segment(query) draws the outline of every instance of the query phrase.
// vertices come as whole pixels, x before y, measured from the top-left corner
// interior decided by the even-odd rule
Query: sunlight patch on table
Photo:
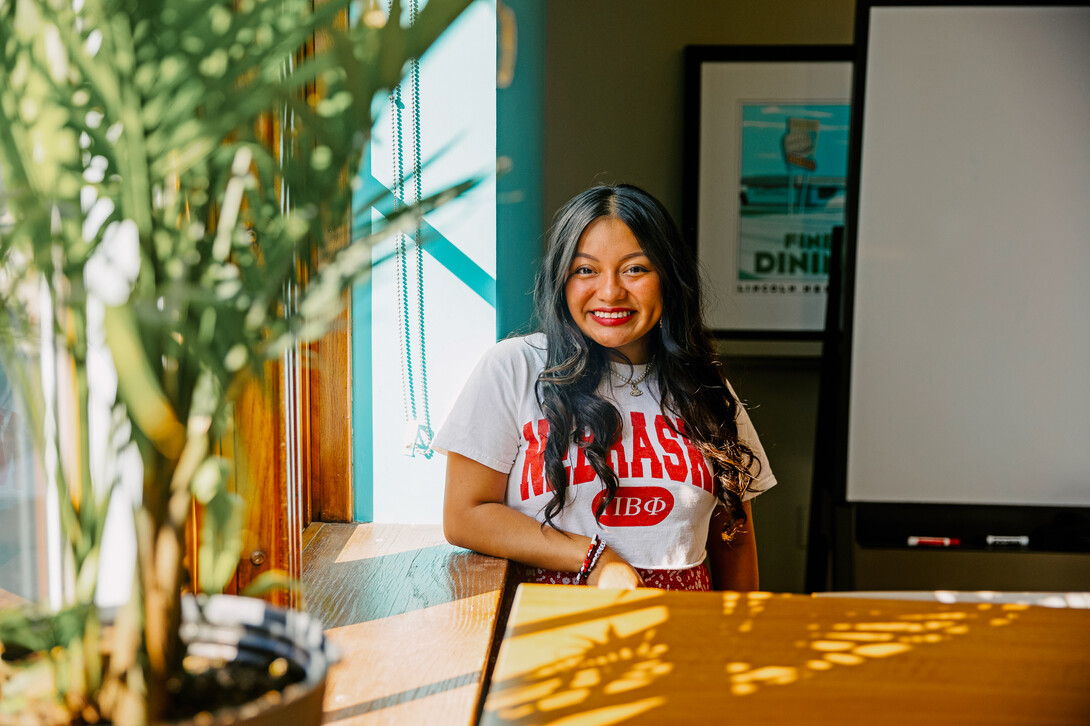
[[[892,620],[880,620],[872,622],[841,622],[823,627],[815,623],[806,625],[810,640],[798,640],[795,647],[818,653],[820,657],[807,659],[801,668],[783,665],[756,665],[746,662],[732,662],[725,666],[731,685],[731,692],[737,696],[751,695],[764,686],[790,684],[842,666],[861,666],[871,659],[889,658],[906,654],[916,647],[936,644],[969,633],[968,621],[982,617],[983,612],[926,612],[901,615]],[[993,627],[1013,623],[1023,606],[1008,609],[1004,605],[1005,616],[986,620]],[[725,611],[732,613],[747,602],[738,594],[727,593],[724,602]],[[742,622],[737,628],[738,632],[746,632],[751,619]],[[882,610],[868,610],[869,617],[882,617]],[[991,604],[976,607],[978,611],[991,610]]]
[[[443,546],[447,544],[440,525],[394,525],[379,523],[368,523],[355,527],[333,562],[340,563],[370,559],[376,557],[394,555],[430,547]]]
[[[608,726],[626,721],[665,704],[666,699],[662,697],[652,697],[629,703],[613,705],[589,710],[554,720],[537,722],[551,726],[575,726],[581,724],[593,724],[597,726]]]

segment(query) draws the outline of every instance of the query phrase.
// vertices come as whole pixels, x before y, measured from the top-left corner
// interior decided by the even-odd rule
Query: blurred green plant
[[[375,95],[398,84],[407,59],[420,56],[472,0],[430,0],[408,28],[372,12],[344,28],[333,21],[351,0],[165,0],[0,0],[0,147],[7,212],[0,224],[0,337],[9,374],[37,324],[50,326],[74,370],[78,442],[66,452],[40,438],[62,462],[76,453],[75,466],[56,467],[61,519],[74,575],[74,599],[59,613],[8,612],[0,616],[0,640],[9,654],[20,649],[47,654],[50,686],[19,673],[0,684],[8,713],[43,699],[76,719],[146,724],[163,716],[183,655],[178,635],[186,521],[194,499],[206,507],[199,557],[202,589],[217,590],[233,573],[239,557],[238,500],[226,489],[228,463],[213,454],[242,386],[291,346],[324,333],[340,311],[341,293],[369,270],[373,244],[415,224],[421,214],[470,187],[472,180],[393,214],[342,249],[332,250],[330,231],[343,228],[351,212],[352,180],[370,135]],[[104,660],[95,596],[106,511],[114,485],[92,486],[88,424],[88,340],[93,300],[104,304],[103,330],[119,379],[111,439],[114,450],[135,442],[143,463],[143,491],[136,515],[137,569],[132,599],[118,616]],[[42,432],[45,413],[37,374],[24,370],[16,378],[33,431]],[[262,118],[280,120],[280,147],[270,149],[257,130]],[[299,291],[298,305],[284,305],[284,290],[300,273],[309,283]],[[34,320],[38,284],[49,294],[42,321]],[[318,33],[323,40],[312,53],[302,51]],[[401,18],[401,4],[391,0],[390,17]]]

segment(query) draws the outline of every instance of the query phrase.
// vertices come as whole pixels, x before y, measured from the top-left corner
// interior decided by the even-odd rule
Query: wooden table
[[[311,524],[305,534],[303,573],[308,610],[323,621],[327,634],[341,651],[341,661],[330,671],[326,692],[323,723],[339,726],[394,726],[425,724],[468,726],[474,722],[487,666],[507,572],[507,561],[480,555],[447,545],[439,525],[349,524]]]
[[[666,592],[654,590],[617,591],[546,585],[523,585],[517,593],[484,707],[481,724],[745,724],[880,724],[931,725],[1090,724],[1090,611],[988,603],[945,603],[825,598],[764,594]]]

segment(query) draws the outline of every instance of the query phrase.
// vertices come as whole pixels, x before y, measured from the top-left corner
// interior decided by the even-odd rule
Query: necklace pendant
[[[621,377],[616,371],[610,368],[609,375],[616,380],[619,386],[630,385],[629,395],[634,397],[643,396],[643,391],[637,386],[647,378],[651,371],[654,364],[654,355],[652,355],[646,366],[644,372],[637,378],[633,379],[631,376],[626,379]]]

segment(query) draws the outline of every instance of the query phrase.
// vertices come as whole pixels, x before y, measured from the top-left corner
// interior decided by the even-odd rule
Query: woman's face
[[[569,312],[579,329],[590,339],[602,346],[622,354],[636,364],[647,363],[650,353],[650,334],[661,319],[662,305],[659,276],[634,235],[625,223],[614,217],[600,217],[592,222],[583,233],[568,271],[565,292]]]

